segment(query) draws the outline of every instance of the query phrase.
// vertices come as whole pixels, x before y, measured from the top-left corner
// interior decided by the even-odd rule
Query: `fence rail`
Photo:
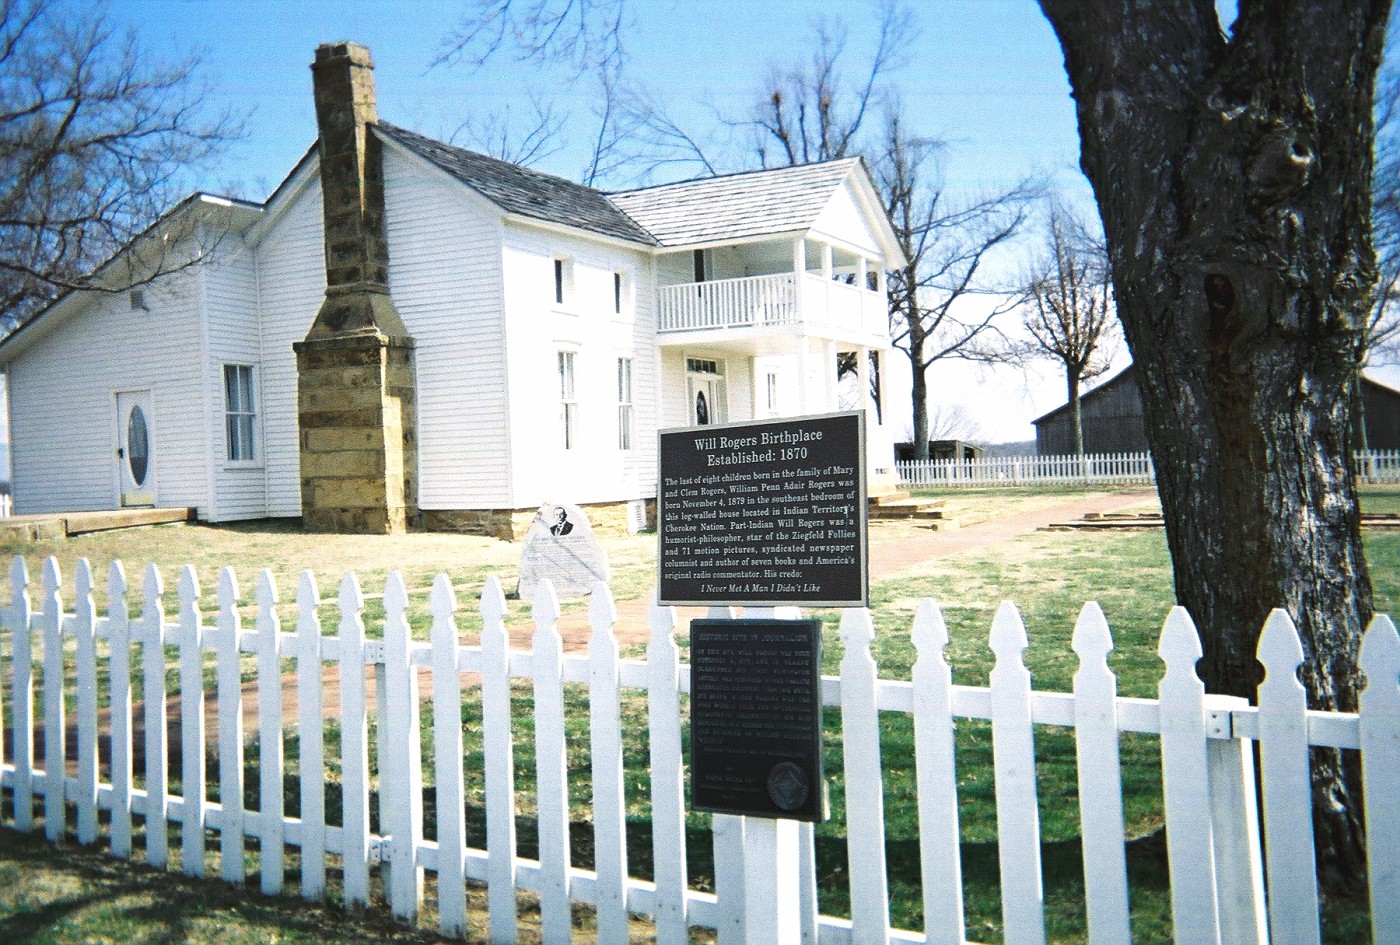
[[[898,462],[895,467],[903,486],[981,487],[1002,485],[1011,486],[1054,483],[1155,484],[1155,470],[1149,453],[1125,453],[1048,456],[1037,455],[990,457],[973,460],[941,460]],[[1359,452],[1356,461],[1358,478],[1365,483],[1400,483],[1400,450]]]
[[[0,783],[11,795],[14,827],[60,839],[75,829],[78,843],[101,843],[98,810],[111,811],[106,842],[114,856],[133,858],[133,817],[144,820],[144,860],[163,867],[170,859],[168,824],[180,825],[178,868],[195,877],[206,871],[206,829],[218,832],[221,878],[244,881],[244,839],[257,837],[260,887],[281,893],[288,847],[300,851],[300,894],[314,900],[325,896],[327,854],[340,856],[346,904],[368,904],[375,870],[394,916],[416,918],[426,870],[437,874],[439,925],[444,936],[464,936],[468,907],[486,910],[491,943],[516,941],[516,890],[537,891],[545,942],[569,941],[572,901],[596,906],[599,942],[627,942],[629,913],[652,915],[661,945],[688,942],[688,926],[716,928],[721,945],[744,942],[744,819],[715,816],[715,894],[691,889],[686,860],[682,696],[690,690],[689,668],[679,662],[674,611],[653,606],[645,660],[619,660],[615,609],[605,584],[592,594],[588,655],[564,655],[554,594],[547,586],[535,600],[532,649],[510,649],[501,585],[489,579],[479,601],[483,627],[479,646],[459,643],[456,592],[444,575],[431,588],[429,642],[411,638],[406,586],[396,571],[386,581],[382,638],[367,638],[361,585],[349,574],[339,586],[337,633],[324,632],[325,604],[309,571],[297,586],[294,630],[282,629],[278,589],[267,570],[256,581],[256,617],[245,626],[233,571],[220,572],[215,618],[208,622],[193,568],[180,571],[177,618],[167,621],[161,576],[153,565],[145,570],[140,617],[130,615],[125,570],[114,563],[108,577],[109,613],[98,616],[87,562],[78,567],[70,612],[64,611],[57,563],[45,561],[37,612],[31,606],[26,564],[14,560],[0,716],[11,729],[12,755],[0,760]],[[1156,699],[1121,698],[1107,660],[1113,641],[1099,606],[1085,604],[1072,639],[1080,661],[1073,693],[1036,691],[1022,659],[1028,637],[1015,606],[1002,603],[990,627],[996,662],[987,688],[955,685],[945,655],[949,635],[937,605],[925,599],[914,617],[911,636],[918,655],[910,680],[881,679],[870,651],[875,632],[868,610],[847,610],[840,621],[845,653],[839,676],[822,678],[823,703],[841,709],[843,741],[851,918],[817,915],[812,827],[800,825],[804,942],[965,942],[954,742],[956,719],[991,720],[1005,941],[1012,945],[1046,940],[1034,750],[1036,725],[1076,729],[1081,823],[1089,941],[1130,939],[1119,733],[1159,733],[1174,926],[1177,942],[1266,942],[1319,941],[1307,754],[1311,745],[1361,750],[1369,844],[1373,942],[1400,942],[1400,899],[1392,886],[1400,867],[1400,638],[1388,617],[1375,618],[1361,646],[1367,684],[1358,714],[1307,711],[1296,671],[1304,656],[1292,623],[1281,611],[1270,617],[1257,652],[1268,673],[1257,704],[1206,694],[1194,666],[1202,653],[1194,626],[1180,607],[1166,618],[1158,651],[1167,668]],[[925,918],[922,931],[890,929],[882,809],[881,712],[912,715]],[[646,693],[654,880],[638,880],[629,872],[619,699],[626,690]],[[588,687],[595,870],[571,865],[563,692],[571,682]],[[527,860],[517,850],[511,679],[532,683],[539,857]],[[484,735],[485,836],[468,838],[464,824],[463,673],[480,674]],[[325,673],[338,672],[342,816],[330,824],[324,807],[326,711],[320,693]],[[301,813],[284,810],[284,663],[294,661]],[[166,681],[173,649],[179,680],[180,793],[172,795],[167,760]],[[375,668],[379,829],[373,832],[366,666]],[[244,742],[256,742],[260,785],[258,809],[244,809]],[[144,771],[133,769],[134,672],[143,680]],[[216,716],[219,802],[208,799],[205,718]],[[240,659],[251,653],[257,694],[254,724],[245,733]],[[432,707],[435,758],[424,768],[418,722],[425,699]],[[1258,742],[1264,783],[1263,840],[1255,813],[1253,742]],[[76,775],[67,775],[66,710],[76,698]],[[424,773],[430,774],[437,815],[435,838],[424,836]],[[98,731],[98,686],[110,696],[110,732]],[[487,884],[469,900],[468,879]],[[213,652],[212,692],[203,670]],[[1267,898],[1261,850],[1268,849]],[[424,667],[432,688],[418,690]]]

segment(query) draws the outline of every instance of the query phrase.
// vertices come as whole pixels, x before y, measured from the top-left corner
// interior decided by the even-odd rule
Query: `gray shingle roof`
[[[859,162],[858,157],[820,163],[726,175],[611,194],[610,200],[666,247],[809,229],[829,202],[835,190]]]
[[[428,138],[380,120],[375,127],[392,140],[429,161],[487,198],[507,212],[648,245],[656,245],[657,241],[649,233],[611,203],[603,193],[592,188]]]

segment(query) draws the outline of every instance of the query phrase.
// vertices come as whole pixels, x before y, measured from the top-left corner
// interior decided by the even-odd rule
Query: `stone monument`
[[[606,556],[593,531],[586,515],[577,505],[547,502],[541,506],[525,536],[521,556],[517,594],[521,600],[532,601],[544,579],[551,581],[558,597],[562,599],[588,596],[597,582],[610,580],[610,571]]]

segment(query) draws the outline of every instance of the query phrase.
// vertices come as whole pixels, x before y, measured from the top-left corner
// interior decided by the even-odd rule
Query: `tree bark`
[[[913,415],[914,459],[923,462],[929,460],[929,435],[926,368],[923,363],[923,347],[922,340],[911,333],[909,353],[912,371],[911,401]]]
[[[1107,237],[1118,310],[1137,369],[1180,603],[1189,609],[1203,636],[1202,675],[1210,691],[1253,698],[1263,672],[1253,655],[1268,610],[1283,606],[1297,623],[1307,656],[1302,675],[1313,709],[1356,710],[1359,639],[1372,611],[1372,595],[1360,539],[1352,440],[1350,380],[1358,366],[1376,273],[1370,230],[1373,93],[1390,0],[1310,3],[1299,0],[1245,0],[1228,39],[1210,1],[1137,3],[1126,0],[1041,0],[1062,45],[1078,112],[1082,167],[1093,187]],[[1325,887],[1355,884],[1365,874],[1358,785],[1334,752],[1316,752],[1314,765],[1315,815]]]
[[[1080,388],[1080,372],[1071,365],[1066,365],[1067,399],[1071,409],[1072,442],[1074,454],[1080,457],[1084,456],[1084,444]]]

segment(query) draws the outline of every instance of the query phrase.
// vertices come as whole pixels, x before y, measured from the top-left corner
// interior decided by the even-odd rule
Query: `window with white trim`
[[[776,416],[778,412],[778,374],[775,372],[768,372],[766,376],[766,402],[767,410],[770,415]]]
[[[632,386],[632,357],[619,357],[617,361],[618,373],[618,449],[625,451],[633,449],[633,435],[634,413]]]
[[[563,448],[567,450],[574,448],[577,442],[577,405],[575,391],[575,353],[571,351],[558,351],[558,360],[561,409],[560,413]]]
[[[223,368],[226,414],[226,456],[230,462],[250,462],[256,460],[255,433],[255,414],[253,380],[253,368],[249,365],[225,364]]]
[[[554,304],[561,306],[568,305],[573,302],[574,288],[574,280],[573,261],[566,257],[555,257],[553,261],[554,287]]]

